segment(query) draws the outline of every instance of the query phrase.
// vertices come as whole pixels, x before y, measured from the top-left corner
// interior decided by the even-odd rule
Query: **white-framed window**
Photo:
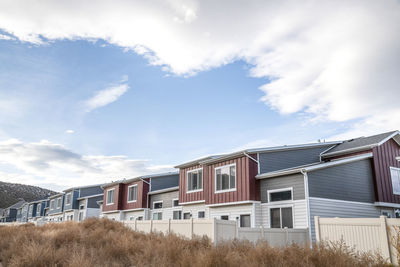
[[[222,220],[229,220],[229,215],[221,215],[220,218]]]
[[[251,227],[251,215],[249,214],[244,214],[240,215],[240,227]]]
[[[65,200],[65,205],[70,205],[71,203],[71,197],[72,193],[68,193],[67,195],[66,193]]]
[[[114,188],[107,190],[106,197],[106,205],[110,205],[114,204],[114,194],[115,188]]]
[[[179,205],[179,199],[173,199],[172,202],[172,207],[178,207]]]
[[[392,184],[393,194],[400,195],[400,168],[392,167],[390,167],[391,178]]]
[[[84,212],[82,211],[80,211],[78,217],[78,221],[82,221],[84,217]]]
[[[289,228],[293,228],[293,207],[291,206],[283,206],[279,207],[270,207],[269,211],[270,217],[270,227],[273,228],[285,228],[285,227]]]
[[[178,210],[174,210],[176,211],[173,211],[173,220],[178,220],[182,219],[182,211]]]
[[[236,191],[236,164],[234,163],[235,164],[231,164],[215,168],[215,193],[220,193],[232,191]]]
[[[85,207],[82,203],[79,207],[80,210],[83,210]]]
[[[37,209],[36,213],[39,217],[40,216],[41,208],[41,203],[37,204]]]
[[[153,209],[162,209],[163,205],[163,201],[157,201],[153,202]]]
[[[381,215],[386,216],[388,218],[392,218],[393,216],[392,210],[381,210]]]
[[[187,171],[187,192],[195,192],[202,191],[203,189],[203,169],[201,168],[197,169],[195,169],[193,170]]]
[[[268,202],[273,202],[288,201],[292,201],[293,199],[293,188],[291,187],[289,188],[285,188],[270,190],[267,191],[268,197]]]
[[[205,211],[198,211],[198,218],[200,219],[205,218]]]
[[[162,220],[162,212],[156,212],[154,213],[153,214],[153,220]]]
[[[138,215],[137,220],[141,220],[139,221],[143,220],[143,216],[139,216]]]
[[[60,196],[57,200],[57,209],[62,207],[61,206],[62,201]]]
[[[129,186],[128,187],[128,198],[127,202],[129,203],[138,201],[137,200],[137,184]]]
[[[131,221],[135,220],[134,219],[134,216],[130,216],[129,219]]]
[[[190,219],[191,217],[191,213],[189,212],[185,212],[183,215],[183,219]]]

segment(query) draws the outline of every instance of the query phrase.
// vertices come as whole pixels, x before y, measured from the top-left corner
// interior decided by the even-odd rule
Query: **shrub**
[[[81,267],[92,266],[241,266],[363,266],[388,266],[382,258],[378,255],[356,253],[344,244],[325,244],[317,245],[312,248],[305,246],[293,245],[282,248],[270,247],[265,241],[254,244],[244,241],[238,241],[226,242],[214,247],[208,238],[198,238],[191,240],[183,239],[173,234],[165,236],[161,234],[145,234],[132,231],[121,223],[104,219],[89,219],[81,223],[68,222],[56,224],[48,224],[38,227],[31,225],[0,227],[0,260],[4,266],[77,266]]]

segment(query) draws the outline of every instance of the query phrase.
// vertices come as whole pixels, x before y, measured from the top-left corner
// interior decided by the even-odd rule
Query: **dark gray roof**
[[[373,147],[378,145],[381,142],[397,133],[399,131],[390,131],[392,132],[388,132],[375,135],[366,137],[361,137],[348,140],[342,142],[324,153],[323,156],[327,156],[335,154],[339,154],[352,151],[357,151],[357,150],[361,151],[365,149],[369,149]]]
[[[10,209],[17,209],[21,207],[22,207],[22,205],[26,203],[25,200],[22,200],[18,201],[18,202],[14,204],[7,208]]]

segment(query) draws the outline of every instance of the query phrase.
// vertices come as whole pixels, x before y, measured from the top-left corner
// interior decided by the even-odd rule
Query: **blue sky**
[[[323,29],[332,29],[332,36],[337,36],[334,31],[339,18],[321,19],[327,26],[321,29],[310,26],[306,13],[300,13],[299,20],[310,29],[305,31],[294,26],[289,30],[284,30],[276,40],[259,41],[277,34],[267,26],[270,32],[258,29],[250,36],[244,28],[226,38],[222,29],[232,30],[225,25],[217,25],[214,33],[192,24],[198,21],[211,24],[215,18],[203,11],[213,7],[211,2],[201,5],[194,0],[195,7],[169,10],[178,26],[162,23],[163,17],[154,20],[164,28],[158,31],[149,26],[150,37],[137,29],[124,29],[123,35],[95,30],[81,30],[81,21],[73,27],[46,28],[42,25],[51,25],[50,12],[59,12],[57,6],[47,5],[43,14],[34,10],[21,22],[13,21],[25,14],[10,2],[2,10],[9,10],[7,19],[0,19],[0,150],[0,180],[35,184],[58,190],[66,186],[108,181],[113,179],[170,170],[173,165],[209,154],[227,152],[244,148],[315,142],[319,139],[337,139],[371,134],[400,128],[398,118],[389,120],[387,114],[400,114],[390,94],[399,90],[395,74],[399,66],[391,54],[369,56],[369,51],[384,44],[354,46],[364,40],[367,35],[378,36],[374,31],[348,42],[345,35],[338,37],[335,53],[331,55],[320,43],[332,43],[331,37],[324,36]],[[356,28],[370,23],[367,11],[352,19]],[[191,31],[201,31],[205,37],[221,34],[210,43],[191,35]],[[375,62],[385,74],[377,75],[375,69],[365,69],[364,63]],[[73,13],[61,15],[59,25],[68,18],[72,22],[81,20]],[[234,19],[235,7],[225,13],[227,21]],[[98,10],[106,14],[117,15],[122,10]],[[257,10],[243,10],[243,15],[250,18]],[[391,20],[383,21],[381,26],[400,20],[397,14]],[[316,6],[314,12],[326,10],[330,6]],[[390,40],[394,52],[398,47],[398,40]],[[388,7],[377,10],[387,18]],[[156,4],[146,8],[157,14]],[[117,27],[114,19],[110,19],[109,28]],[[171,34],[170,39],[164,39],[162,30]],[[371,88],[364,86],[365,79],[370,79]],[[311,33],[315,34],[309,41],[303,38]],[[299,38],[287,37],[289,33],[299,35]],[[287,18],[287,24],[299,23]],[[371,1],[371,12],[375,9]],[[397,9],[398,4],[390,3]],[[44,16],[44,21],[38,22]]]

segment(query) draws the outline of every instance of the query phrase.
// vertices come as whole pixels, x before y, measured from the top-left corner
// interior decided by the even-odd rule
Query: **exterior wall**
[[[362,202],[367,202],[371,203],[375,202],[375,197],[373,177],[373,171],[371,161],[370,159],[366,159],[358,161],[322,169],[313,171],[308,173],[309,193],[309,197],[316,197],[351,201]]]
[[[87,208],[91,208],[98,209],[100,208],[98,204],[96,203],[101,200],[102,200],[102,196],[96,196],[98,197],[94,197],[88,198]]]
[[[173,207],[172,203],[173,199],[177,199],[179,198],[179,194],[178,190],[174,191],[168,192],[163,193],[155,194],[149,196],[150,200],[150,209],[153,209],[153,203],[159,201],[163,201],[163,208],[169,208]]]
[[[237,202],[249,200],[259,200],[260,196],[259,185],[259,181],[254,178],[258,172],[258,166],[254,161],[243,155],[237,158],[204,166],[203,167],[203,190],[199,192],[187,193],[187,171],[199,168],[201,168],[199,165],[180,169],[179,198],[179,202],[182,203],[205,200],[205,204],[214,204],[232,202]],[[235,191],[220,193],[215,193],[215,168],[229,164],[236,164],[236,189]],[[257,158],[257,154],[253,154],[252,157]]]
[[[143,216],[143,220],[145,220],[149,219],[149,213],[148,209],[141,209],[143,210],[133,211],[129,211],[123,212],[123,220],[127,221],[132,220],[134,220],[141,216],[142,218]]]
[[[274,152],[269,152],[259,153],[260,161],[260,173],[264,173],[279,170],[286,169],[292,167],[299,166],[320,161],[320,153],[326,150],[334,145],[325,145],[327,146],[322,146],[306,148],[291,150],[278,151]]]
[[[77,209],[78,207],[78,203],[77,199],[79,196],[79,190],[73,190],[65,192],[64,199],[65,197],[64,204],[64,209],[65,211],[73,209]],[[71,201],[68,205],[66,202],[66,198],[67,194],[71,194]]]
[[[120,210],[122,207],[122,197],[121,197],[123,193],[122,188],[123,190],[123,184],[119,184],[115,185],[107,187],[104,188],[103,205],[102,210],[107,212],[109,211]],[[106,202],[107,195],[107,191],[111,189],[115,189],[114,194],[114,199],[113,204],[109,205],[107,205],[107,200]]]
[[[371,203],[354,202],[338,200],[319,198],[309,197],[310,211],[310,215],[312,240],[315,241],[315,231],[314,216],[327,217],[357,218],[380,217],[380,209],[375,206]]]
[[[168,188],[179,186],[179,174],[175,174],[177,175],[169,175],[156,177],[152,177],[151,180],[151,191],[155,191],[163,189]]]
[[[51,202],[51,200],[55,200],[54,209],[50,209],[49,207],[49,215],[53,214],[57,214],[58,213],[63,212],[64,202],[64,195],[56,197],[50,199],[50,204]],[[61,199],[61,205],[58,209],[57,205],[57,201],[60,197]]]
[[[94,195],[103,194],[103,189],[99,186],[94,186],[92,187],[88,187],[79,189],[79,196],[77,197],[84,197]]]
[[[400,156],[400,147],[392,138],[385,143],[378,147],[373,148],[373,164],[375,171],[376,185],[377,201],[380,202],[396,203],[400,203],[400,195],[394,195],[391,180],[390,167],[395,167],[400,168],[400,162],[396,160],[396,157]]]
[[[122,213],[121,215],[120,211],[116,211],[116,212],[107,213],[103,213],[102,216],[102,217],[112,220],[120,221],[124,218],[121,217]]]
[[[223,215],[228,215],[230,220],[237,221],[241,214],[242,215],[250,215],[251,221],[251,227],[256,227],[255,218],[255,209],[254,204],[244,204],[242,205],[225,206],[209,207],[209,218],[212,219],[212,218],[221,219],[222,214]]]
[[[263,227],[270,228],[270,209],[272,208],[285,207],[292,207],[293,217],[293,228],[307,228],[308,226],[307,209],[306,200],[297,200],[293,201],[286,201],[266,203],[262,203],[261,206],[262,217]]]
[[[123,186],[122,201],[122,210],[130,209],[147,208],[147,194],[149,191],[149,185],[141,180],[137,181],[135,181],[128,184],[124,184]],[[128,203],[128,187],[133,185],[137,185],[137,201],[135,202]]]
[[[71,210],[64,212],[64,219],[62,220],[67,221],[72,220],[68,217],[72,215],[73,216],[72,221],[78,221],[78,215],[79,211],[75,209],[76,210]]]
[[[48,216],[48,221],[51,222],[62,222],[64,219],[64,213],[60,213],[56,214],[52,214]]]
[[[199,218],[198,217],[198,212],[201,211],[205,211],[205,218],[210,218],[209,215],[209,208],[207,207],[203,204],[194,204],[192,205],[186,205],[182,206],[182,217],[183,219],[183,214],[188,212],[192,214],[192,218],[195,219]]]
[[[299,173],[300,174],[294,174],[280,177],[263,179],[260,181],[261,197],[261,203],[268,203],[268,190],[271,190],[287,188],[293,187],[293,200],[298,200],[305,199],[304,178],[303,174]]]

